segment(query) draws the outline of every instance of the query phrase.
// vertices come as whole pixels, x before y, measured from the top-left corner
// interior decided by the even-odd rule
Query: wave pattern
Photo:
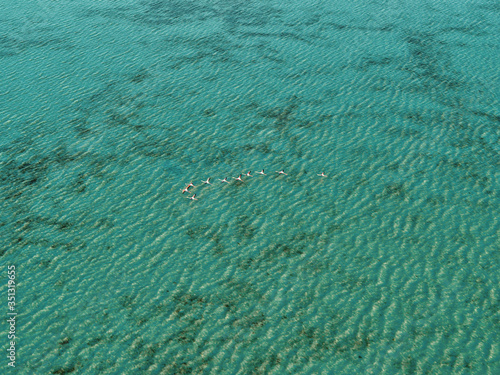
[[[458,4],[322,1],[287,3],[272,1],[148,1],[52,2],[43,0],[10,4],[0,24],[0,79],[4,83],[0,105],[1,265],[15,264],[18,270],[19,374],[284,374],[351,374],[356,372],[388,374],[495,374],[500,371],[499,268],[499,86],[498,61],[499,9],[493,2],[479,0]],[[244,183],[201,185],[201,179],[229,177],[265,167],[269,175],[244,178]],[[191,180],[199,201],[189,201],[179,191]],[[278,176],[272,172],[285,168],[289,176]]]

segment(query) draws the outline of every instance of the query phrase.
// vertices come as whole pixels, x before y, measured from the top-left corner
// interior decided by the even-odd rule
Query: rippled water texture
[[[158,1],[3,1],[0,22],[0,222],[1,310],[7,311],[7,264],[17,266],[17,374],[500,374],[500,299],[499,292],[500,208],[499,178],[500,156],[500,8],[498,1]],[[190,201],[180,190],[192,180],[197,201]],[[250,170],[254,172],[241,183],[230,178]],[[7,349],[7,334],[2,334],[1,347]],[[214,184],[200,186],[210,176]],[[216,180],[228,176],[230,185]],[[255,174],[264,167],[267,176]]]

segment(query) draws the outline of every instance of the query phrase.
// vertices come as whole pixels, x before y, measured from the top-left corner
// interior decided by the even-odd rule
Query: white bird
[[[225,178],[221,180],[220,178],[220,181],[224,183],[224,182],[229,183],[229,181],[227,181],[227,177],[225,177]]]
[[[205,181],[201,181],[205,184],[212,184],[208,181],[210,181],[210,177]]]
[[[264,168],[262,171],[256,173],[263,175],[267,175],[264,173]]]
[[[246,174],[246,176],[250,176],[251,178],[252,174],[251,176],[251,171],[248,171]]]
[[[198,200],[196,197],[195,199],[196,195],[195,193],[192,197],[189,197],[190,200]]]
[[[281,174],[288,175],[283,171],[285,170],[280,170],[282,171],[276,171],[276,173]]]
[[[233,179],[240,181],[244,182],[243,181],[241,178],[242,175],[241,174],[237,177],[233,177]]]
[[[316,174],[319,176],[323,177],[327,177],[324,173],[323,171],[321,174]]]
[[[182,193],[187,192],[189,192],[189,188],[195,185],[191,184],[193,183],[189,183],[183,190],[182,188]]]

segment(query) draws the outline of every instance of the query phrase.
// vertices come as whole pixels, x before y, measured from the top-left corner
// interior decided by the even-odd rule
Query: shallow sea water
[[[500,122],[500,8],[497,1],[159,1],[38,1],[2,2],[0,29],[0,265],[6,281],[6,265],[17,265],[17,366],[13,373],[28,374],[500,374],[499,218]],[[216,179],[264,168],[268,175],[248,177],[241,183],[222,184]],[[199,201],[190,201],[179,191],[191,180]],[[6,306],[6,282],[0,288]],[[214,185],[199,186],[209,176]],[[273,172],[284,168],[288,177]]]

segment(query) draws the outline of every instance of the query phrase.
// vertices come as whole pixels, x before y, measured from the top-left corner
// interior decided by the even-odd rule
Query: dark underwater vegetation
[[[0,261],[3,268],[16,264],[18,329],[16,374],[491,374],[500,372],[499,223],[500,120],[498,60],[499,6],[495,1],[450,2],[324,1],[286,3],[267,1],[215,1],[51,2],[44,0],[6,5],[0,24],[0,124]],[[180,191],[191,181],[196,186],[189,191],[200,200],[191,201]],[[241,183],[231,178],[252,171]],[[210,176],[213,185],[201,185]],[[231,184],[217,181],[227,176]]]

